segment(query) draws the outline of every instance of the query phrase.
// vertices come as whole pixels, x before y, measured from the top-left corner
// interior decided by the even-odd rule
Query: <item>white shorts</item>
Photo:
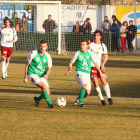
[[[87,84],[87,88],[85,89],[91,90],[91,85],[90,74],[85,73],[83,72],[77,71],[76,70],[75,75],[77,81],[81,86],[81,87],[85,84]]]
[[[39,76],[35,74],[32,74],[28,75],[29,80],[33,83],[32,84],[36,85],[40,82],[42,81],[46,86],[47,87],[49,87],[48,81],[43,77],[39,77]]]

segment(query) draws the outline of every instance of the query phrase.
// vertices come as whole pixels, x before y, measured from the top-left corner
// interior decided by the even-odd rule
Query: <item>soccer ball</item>
[[[60,107],[64,107],[66,104],[66,99],[62,97],[59,97],[56,102],[57,106]]]

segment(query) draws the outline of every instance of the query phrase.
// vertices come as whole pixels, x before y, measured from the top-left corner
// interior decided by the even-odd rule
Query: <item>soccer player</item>
[[[42,40],[39,45],[39,46],[38,50],[34,50],[30,53],[29,54],[27,58],[27,63],[25,69],[25,77],[23,81],[25,83],[27,83],[27,76],[32,83],[33,84],[37,86],[42,90],[42,94],[38,97],[35,96],[34,98],[35,102],[35,105],[38,106],[40,101],[43,99],[45,99],[48,104],[48,108],[54,108],[51,101],[50,96],[49,98],[50,92],[49,85],[47,81],[47,79],[51,71],[52,64],[52,60],[50,54],[49,55],[46,51],[48,47],[46,41]]]
[[[12,54],[13,46],[13,42],[14,44],[17,40],[17,34],[15,28],[11,27],[10,26],[10,20],[8,18],[8,17],[4,19],[4,25],[6,26],[0,29],[1,39],[1,49],[2,61],[1,65],[2,73],[2,79],[5,79],[7,76],[7,70],[9,63],[10,58]]]
[[[103,73],[105,74],[105,65],[108,59],[108,53],[106,45],[100,41],[103,37],[103,32],[99,30],[96,30],[94,33],[94,40],[92,41],[90,41],[89,50],[90,50],[94,53],[95,53],[97,58],[98,64],[99,65],[102,72]],[[91,71],[90,76],[91,74],[91,80],[93,81],[94,87],[103,106],[107,105],[106,104],[106,103],[101,92],[101,90],[99,86],[98,79],[99,77],[100,79],[100,80],[103,86],[103,88],[105,92],[108,99],[109,104],[112,105],[113,103],[112,99],[111,98],[110,90],[109,85],[106,80],[106,78],[102,78],[99,72],[96,68],[94,63],[92,61],[91,63]],[[102,62],[101,58],[103,53],[104,57],[103,62]]]
[[[88,95],[90,94],[91,88],[90,76],[91,66],[91,60],[92,60],[100,74],[103,78],[107,76],[103,74],[100,69],[97,62],[96,56],[89,50],[88,49],[88,41],[87,39],[83,39],[82,41],[81,39],[81,50],[80,50],[76,52],[75,52],[73,57],[70,61],[68,68],[68,72],[64,75],[69,75],[67,74],[71,73],[72,68],[72,64],[76,61],[76,69],[75,76],[77,81],[81,86],[80,94],[79,95],[74,104],[74,105],[78,105],[78,107],[84,107],[85,105],[83,103],[83,98],[84,98]]]

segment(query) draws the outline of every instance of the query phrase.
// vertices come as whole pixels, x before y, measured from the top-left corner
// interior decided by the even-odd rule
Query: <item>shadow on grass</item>
[[[138,69],[140,68],[140,64],[139,61],[126,61],[120,60],[122,61],[118,60],[108,60],[106,66],[106,67],[119,68],[131,68]],[[68,58],[52,58],[53,64],[53,66],[68,66],[68,65],[70,61],[70,59]],[[26,59],[28,59],[24,56],[19,56],[21,57],[17,56],[13,56],[13,57],[10,62],[11,63],[26,64]]]

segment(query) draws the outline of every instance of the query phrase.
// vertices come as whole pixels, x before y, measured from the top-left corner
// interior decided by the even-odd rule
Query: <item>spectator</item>
[[[84,23],[81,28],[81,32],[84,33],[88,33],[88,29],[86,28],[88,28],[87,24],[88,24],[86,20],[85,19]]]
[[[18,17],[16,20],[16,31],[19,32],[20,30],[20,19]]]
[[[110,27],[111,25],[110,20],[109,22],[107,15],[106,17],[105,15],[104,20],[101,25],[101,29],[103,29],[103,32],[109,32]]]
[[[5,27],[4,21],[8,19],[10,19],[6,16],[3,21],[2,23],[2,27]]]
[[[117,20],[118,25],[121,27],[122,26],[121,22],[117,19],[115,15],[112,15],[112,20],[114,20],[112,21]]]
[[[113,51],[117,50],[119,53],[119,42],[118,44],[119,40],[119,36],[120,28],[117,22],[117,20],[114,20],[112,26],[110,28],[111,34],[112,32],[111,39],[111,44],[112,48],[111,46],[112,51]]]
[[[127,27],[125,31],[127,32],[127,42],[129,50],[133,51],[134,48],[132,42],[134,40],[136,32],[137,32],[137,28],[134,24],[133,26],[133,22],[131,19],[129,22],[129,26]]]
[[[17,14],[15,13],[12,14],[12,19],[10,20],[10,25],[11,27],[14,27],[14,22],[15,22],[15,24],[18,24],[17,26],[19,26],[20,19],[17,17]],[[15,26],[16,26],[16,25]]]
[[[20,31],[23,32],[28,32],[30,28],[29,25],[28,21],[26,20],[26,16],[23,16],[22,19],[22,21],[20,21]]]
[[[45,32],[53,32],[53,30],[57,27],[54,20],[50,19],[53,17],[50,15],[48,15],[48,19],[44,21],[43,26],[43,27],[45,30]]]
[[[125,50],[126,38],[126,34],[125,30],[126,30],[128,24],[127,21],[124,21],[123,24],[120,29],[120,36],[121,44],[122,52],[126,51]]]
[[[90,22],[90,18],[88,18],[86,19],[87,23],[87,29],[88,31],[86,32],[91,32],[92,30],[91,23]]]
[[[75,26],[73,26],[73,32],[81,32],[81,26],[80,26],[78,21],[77,21]]]

